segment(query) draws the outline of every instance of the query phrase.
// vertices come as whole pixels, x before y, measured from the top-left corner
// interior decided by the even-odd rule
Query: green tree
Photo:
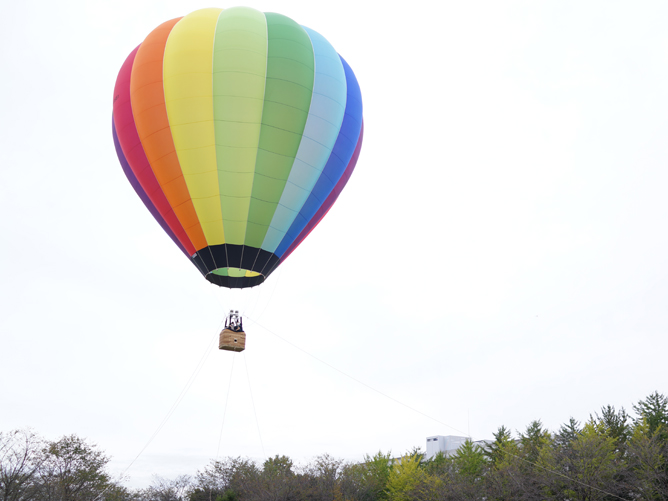
[[[114,491],[114,485],[105,469],[109,461],[108,457],[94,445],[75,435],[66,436],[55,442],[49,442],[42,452],[43,456],[39,470],[39,477],[33,499],[41,501],[92,501],[104,495],[109,490]]]
[[[496,497],[502,498],[543,499],[545,492],[544,467],[540,464],[546,460],[542,457],[552,448],[553,442],[552,436],[543,426],[540,420],[534,420],[527,427],[524,433],[519,433],[519,438],[516,442],[508,443],[508,438],[503,449],[502,461],[495,466],[487,483],[492,486]]]
[[[420,467],[421,459],[421,454],[413,454],[412,456],[406,455],[392,465],[387,482],[387,487],[388,497],[390,501],[411,501],[413,493],[418,487],[421,482],[424,481],[427,475],[424,470]]]
[[[260,477],[260,485],[255,487],[260,487],[260,492],[254,489],[255,499],[261,500],[284,501],[291,499],[297,485],[295,474],[293,470],[293,461],[287,456],[283,455],[281,456],[277,455],[264,461]]]
[[[230,501],[237,498],[241,492],[246,492],[259,481],[260,472],[255,463],[246,458],[237,457],[220,460],[213,460],[202,471],[198,471],[196,475],[196,486],[190,496],[192,501],[215,501],[218,497],[225,498]]]
[[[341,468],[339,479],[341,497],[346,500],[351,501],[369,501],[377,499],[375,491],[367,480],[367,472],[365,463],[344,463]]]
[[[556,479],[564,483],[563,494],[570,499],[582,501],[594,501],[606,499],[607,492],[619,497],[623,491],[618,478],[624,463],[620,462],[615,439],[608,435],[604,427],[592,420],[587,423],[568,449],[562,451],[559,461],[562,471],[570,479],[563,481],[563,477]]]
[[[325,454],[316,458],[302,469],[299,477],[301,481],[299,485],[299,494],[301,499],[307,499],[315,501],[330,501],[334,499],[342,499],[342,479],[345,469],[343,460],[336,459],[327,454]]]
[[[541,449],[551,444],[552,438],[548,430],[544,428],[540,420],[530,422],[524,434],[520,434],[520,443],[521,457],[525,460],[525,464],[535,464],[538,460],[540,455]]]
[[[138,497],[138,501],[185,501],[191,498],[191,494],[193,490],[193,486],[191,478],[187,475],[183,475],[171,480],[156,476],[149,487],[139,492]]]
[[[668,398],[662,394],[655,392],[639,402],[632,407],[638,416],[635,421],[636,424],[644,420],[648,423],[650,433],[659,432],[659,436],[661,440],[668,440]]]
[[[519,442],[513,439],[511,433],[505,426],[501,426],[493,435],[495,440],[485,448],[485,453],[490,463],[490,467],[485,478],[485,482],[488,498],[501,500],[522,499],[525,494],[523,482],[524,471],[521,467],[522,463],[520,457]]]
[[[416,456],[419,461],[420,465],[422,465],[424,461],[425,454],[422,449],[421,447],[415,446],[409,450],[405,455],[410,456]]]
[[[619,451],[623,453],[631,433],[631,427],[629,422],[629,416],[623,407],[617,412],[613,406],[610,405],[602,407],[600,417],[597,412],[595,418],[590,416],[590,419],[596,421],[599,425],[599,429],[603,429],[606,434],[615,440],[616,445]]]
[[[554,443],[556,447],[560,449],[570,447],[573,442],[577,439],[581,431],[580,423],[572,417],[570,417],[569,422],[562,425],[554,437]]]
[[[236,500],[261,501],[286,501],[299,498],[300,479],[294,470],[293,461],[287,456],[276,455],[264,461],[261,470],[252,460],[241,458],[230,458],[220,461],[212,461],[202,472],[198,472],[196,487],[190,494],[190,501],[231,501]]]
[[[471,482],[478,480],[482,475],[487,463],[483,449],[468,439],[457,450],[453,456],[452,462],[455,469],[460,476]]]
[[[380,451],[373,456],[365,455],[363,475],[369,490],[371,499],[376,500],[384,500],[388,499],[388,493],[387,488],[388,482],[392,468],[390,453],[385,454]]]
[[[282,455],[283,456],[276,455],[275,457],[266,459],[263,465],[262,474],[268,477],[287,478],[294,475],[293,467],[294,465],[292,460],[288,456]]]
[[[498,428],[497,433],[493,433],[494,441],[486,446],[484,450],[484,453],[493,466],[497,467],[504,461],[509,453],[515,454],[517,453],[517,449],[511,433],[504,425]]]
[[[112,484],[108,485],[104,492],[96,498],[96,501],[139,501],[137,493],[130,490],[124,486],[120,485],[117,482]]]
[[[31,499],[34,481],[42,460],[41,450],[43,446],[43,440],[30,430],[16,430],[5,433],[0,432],[0,501],[21,501]]]
[[[627,460],[632,473],[632,483],[634,492],[646,501],[668,499],[668,449],[659,436],[659,429],[651,433],[649,423],[644,419],[636,424],[628,444]]]
[[[439,451],[432,458],[427,461],[423,462],[422,465],[428,475],[432,475],[443,476],[447,474],[452,468],[452,458],[448,456],[443,452]]]

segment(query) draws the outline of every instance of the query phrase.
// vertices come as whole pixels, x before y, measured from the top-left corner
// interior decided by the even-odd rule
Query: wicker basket
[[[238,352],[244,351],[245,347],[246,336],[245,332],[241,331],[236,332],[229,329],[223,329],[220,334],[219,341],[219,349],[224,350]]]

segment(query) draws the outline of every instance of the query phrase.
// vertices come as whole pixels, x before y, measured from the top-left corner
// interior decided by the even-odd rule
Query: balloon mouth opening
[[[225,267],[223,268],[218,268],[212,271],[212,273],[219,276],[228,277],[233,277],[240,278],[245,277],[250,278],[257,277],[261,275],[260,273],[249,270],[243,268]]]
[[[234,289],[239,289],[253,287],[259,285],[264,282],[265,276],[260,273],[240,268],[228,267],[230,268],[219,268],[212,271],[205,276],[208,281],[219,286]]]

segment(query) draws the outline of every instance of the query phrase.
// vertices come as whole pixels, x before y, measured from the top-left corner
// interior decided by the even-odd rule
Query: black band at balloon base
[[[280,258],[273,253],[260,249],[244,245],[223,244],[206,247],[197,251],[190,259],[208,281],[222,287],[233,288],[242,288],[253,287],[263,283],[268,276],[276,269],[280,262]],[[259,275],[248,277],[238,277],[218,275],[213,271],[226,268],[232,268],[246,270],[258,273]]]
[[[265,277],[262,275],[251,277],[237,277],[223,276],[211,273],[204,277],[210,282],[221,287],[232,288],[244,288],[253,287],[259,285],[265,281]]]

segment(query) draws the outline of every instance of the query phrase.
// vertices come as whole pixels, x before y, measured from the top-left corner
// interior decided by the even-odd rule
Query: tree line
[[[502,425],[494,435],[494,439],[483,447],[467,440],[453,455],[438,454],[427,460],[419,447],[397,458],[381,451],[359,463],[348,462],[325,454],[302,466],[295,465],[289,457],[277,455],[260,464],[242,457],[213,460],[193,476],[184,475],[170,481],[157,477],[148,488],[137,490],[127,489],[119,479],[113,479],[107,470],[109,459],[98,447],[75,435],[66,436],[56,441],[46,441],[30,430],[0,431],[0,501],[279,501],[304,500],[317,501],[528,500],[590,501],[625,500],[668,500],[668,398],[656,391],[633,406],[634,415],[607,405],[581,423],[572,418],[555,432],[548,431],[539,420],[531,422],[524,431],[514,433]]]

